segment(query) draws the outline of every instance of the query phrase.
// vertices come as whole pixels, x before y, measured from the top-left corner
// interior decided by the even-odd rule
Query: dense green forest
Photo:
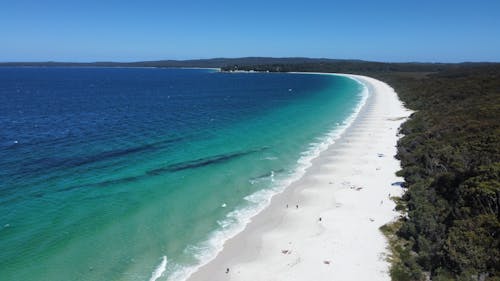
[[[500,64],[477,63],[449,64],[391,64],[363,62],[315,63],[290,65],[274,64],[251,66],[229,66],[223,70],[299,71],[339,72],[369,75],[384,81],[395,88],[405,105],[416,112],[400,129],[403,135],[398,144],[397,158],[401,160],[402,170],[397,173],[405,178],[403,198],[396,199],[397,207],[402,213],[400,220],[381,229],[390,237],[392,252],[391,276],[394,281],[427,280],[500,280],[500,82]]]
[[[416,110],[409,121],[403,124],[401,131],[404,135],[398,143],[398,156],[403,167],[399,174],[405,178],[406,191],[398,206],[406,215],[400,222],[392,225],[399,239],[394,246],[395,256],[392,272],[394,280],[424,280],[428,275],[434,280],[500,280],[500,118],[500,65],[465,66],[419,76],[415,74],[387,73],[377,75],[394,87],[407,107]]]

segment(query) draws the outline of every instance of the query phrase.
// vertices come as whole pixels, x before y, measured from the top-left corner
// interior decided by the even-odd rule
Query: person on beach
[[[230,270],[229,268],[226,268],[226,272],[224,273],[228,274]]]
[[[299,207],[299,205],[296,205],[296,209],[300,208]]]

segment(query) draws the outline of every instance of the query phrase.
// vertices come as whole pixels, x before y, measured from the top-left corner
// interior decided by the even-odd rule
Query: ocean
[[[107,68],[0,68],[0,280],[68,281],[66,280],[183,280],[198,267],[215,256],[226,240],[241,231],[249,220],[269,203],[270,198],[302,175],[313,159],[339,136],[352,120],[366,98],[366,89],[356,81],[342,76],[290,73],[226,73],[211,69]]]

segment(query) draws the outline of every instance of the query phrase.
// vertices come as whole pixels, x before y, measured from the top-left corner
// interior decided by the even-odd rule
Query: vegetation
[[[403,77],[397,74],[384,74],[379,76],[394,87],[407,106],[417,111],[408,122],[403,124],[401,131],[405,136],[399,140],[397,157],[401,160],[402,168],[398,173],[405,178],[406,191],[400,204],[404,204],[407,214],[396,234],[405,242],[410,253],[394,263],[392,273],[395,280],[421,280],[428,276],[435,280],[500,280],[500,74],[500,65],[482,65],[451,69],[419,77]]]

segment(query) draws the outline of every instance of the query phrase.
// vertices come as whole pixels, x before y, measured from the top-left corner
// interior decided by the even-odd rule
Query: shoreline
[[[389,280],[388,263],[380,255],[386,251],[387,241],[378,228],[396,217],[397,213],[391,210],[396,206],[387,196],[401,195],[401,188],[390,184],[401,180],[393,174],[399,169],[399,162],[392,157],[396,153],[397,129],[411,113],[403,107],[396,94],[387,84],[369,77],[354,75],[322,73],[308,73],[306,74],[338,75],[350,78],[364,84],[369,93],[365,103],[352,123],[335,142],[313,160],[312,164],[301,178],[273,197],[269,205],[261,212],[252,218],[243,231],[225,242],[222,250],[215,258],[199,268],[186,280],[224,280],[273,279],[302,280],[308,278],[324,280],[334,276],[342,280]]]

